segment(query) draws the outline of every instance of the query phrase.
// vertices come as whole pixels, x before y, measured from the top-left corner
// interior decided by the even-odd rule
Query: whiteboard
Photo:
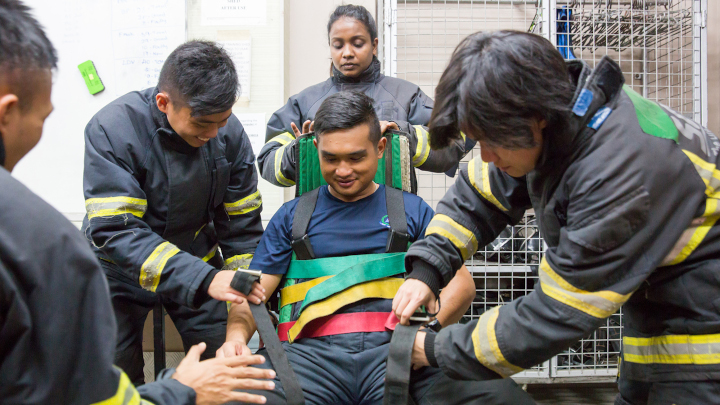
[[[54,111],[46,121],[41,142],[15,168],[12,175],[72,220],[80,220],[85,213],[82,183],[84,151],[84,128],[93,115],[104,106],[127,92],[155,86],[163,63],[167,56],[186,39],[186,10],[184,0],[24,0],[45,30],[57,50],[59,58],[58,68],[54,75],[52,97]],[[104,91],[95,95],[89,93],[77,66],[87,60],[92,60],[105,87]]]

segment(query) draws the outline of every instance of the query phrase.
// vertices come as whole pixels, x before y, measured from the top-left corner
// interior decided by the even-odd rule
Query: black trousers
[[[124,370],[135,386],[144,384],[142,340],[144,323],[149,312],[160,299],[175,325],[182,339],[185,352],[193,345],[204,342],[208,345],[201,359],[213,358],[226,339],[227,307],[226,303],[212,299],[203,304],[197,311],[160,297],[156,294],[143,289],[136,283],[121,275],[116,275],[114,270],[105,269],[117,325],[117,336],[115,364]]]
[[[283,343],[289,361],[303,390],[307,405],[334,404],[379,405],[383,403],[386,363],[389,347],[389,336],[383,337],[381,333],[356,333],[319,338],[301,339],[292,344]],[[411,396],[418,405],[475,404],[505,404],[512,405],[535,404],[534,400],[511,379],[484,381],[463,381],[450,379],[438,368],[426,367],[412,372],[411,377]],[[267,397],[267,405],[287,404],[280,379],[275,377],[275,391],[246,391]],[[266,362],[258,366],[265,369],[273,368],[265,349],[261,349],[256,353],[265,356]]]

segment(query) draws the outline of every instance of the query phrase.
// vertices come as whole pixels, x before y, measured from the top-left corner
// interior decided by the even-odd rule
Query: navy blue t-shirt
[[[331,195],[327,186],[322,186],[319,192],[317,204],[308,227],[308,236],[317,258],[365,254],[385,253],[389,227],[384,184],[371,195],[355,202],[344,202]],[[292,225],[295,209],[299,200],[298,198],[284,204],[275,214],[268,225],[255,252],[250,268],[268,274],[285,274],[289,267],[292,255]],[[432,208],[418,196],[404,192],[404,202],[410,241],[415,241],[423,238],[427,226],[434,214]]]

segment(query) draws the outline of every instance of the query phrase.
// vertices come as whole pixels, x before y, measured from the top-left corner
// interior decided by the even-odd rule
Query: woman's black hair
[[[327,27],[328,35],[329,36],[332,26],[338,19],[345,17],[355,19],[364,25],[373,42],[377,37],[377,27],[374,19],[371,13],[363,6],[350,4],[348,5],[344,5],[338,6],[330,16]]]
[[[464,39],[455,50],[436,88],[436,97],[429,128],[431,134],[430,143],[433,149],[446,147],[454,139],[460,138],[460,130],[477,140],[486,142],[490,145],[511,149],[529,148],[536,145],[531,127],[540,118],[548,123],[542,134],[551,134],[561,130],[566,126],[574,90],[564,59],[555,47],[546,39],[537,35],[516,31],[476,32]]]

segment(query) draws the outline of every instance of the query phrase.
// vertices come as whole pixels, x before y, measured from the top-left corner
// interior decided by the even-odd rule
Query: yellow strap
[[[344,306],[369,298],[392,299],[405,280],[401,278],[386,278],[372,281],[356,285],[323,301],[312,304],[304,310],[294,325],[288,332],[288,341],[292,343],[305,326],[310,322],[314,320],[334,313]]]
[[[326,276],[313,279],[302,283],[296,284],[283,288],[280,292],[280,307],[281,307],[298,302],[303,301],[309,289],[334,276]]]

